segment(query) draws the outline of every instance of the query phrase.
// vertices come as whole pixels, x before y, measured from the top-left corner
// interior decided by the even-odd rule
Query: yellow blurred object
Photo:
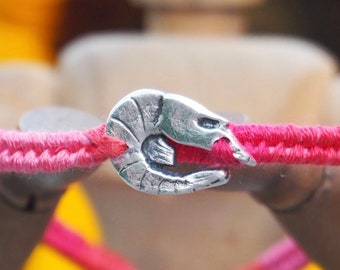
[[[14,1],[0,0],[0,60],[29,60],[53,62],[54,54],[54,49],[57,30],[61,20],[62,14],[62,8],[67,0],[16,0]]]
[[[0,61],[19,61],[53,62],[55,55],[54,47],[62,15],[62,8],[67,0],[16,0],[12,1],[4,0],[0,0]],[[73,184],[68,189],[61,199],[55,213],[56,218],[61,221],[67,226],[74,230],[91,243],[100,243],[102,239],[101,232],[95,213],[83,189],[80,184]],[[81,269],[80,267],[47,245],[39,243],[24,266],[26,270],[52,269],[74,270]]]
[[[4,0],[0,0],[0,61],[7,60],[23,60],[28,59],[38,61],[49,61],[54,57],[52,47],[56,33],[55,31],[59,24],[62,16],[62,8],[67,0],[18,0],[12,1]],[[88,240],[96,240],[100,239],[99,228],[92,208],[86,197],[84,191],[79,184],[74,184],[68,190],[61,200],[56,212],[57,217],[64,221],[80,232],[88,236]],[[80,225],[78,221],[83,221]]]
[[[26,29],[22,27],[6,23],[0,20],[0,61],[13,60],[29,60],[34,61],[51,62],[53,59],[53,54],[52,50],[48,48],[43,40],[33,33]]]
[[[311,263],[306,266],[307,267],[302,268],[302,270],[322,270],[322,268],[316,264],[312,263]]]
[[[58,220],[60,220],[68,227],[77,232],[90,242],[96,244],[102,242],[102,237],[100,227],[95,213],[89,201],[84,190],[80,184],[75,183],[71,185],[63,196],[57,207],[55,214]],[[56,251],[52,248],[44,244],[39,244],[35,249],[24,267],[24,270],[43,270],[47,269],[52,270],[57,270],[61,269],[66,270],[78,270],[82,269],[76,264]]]

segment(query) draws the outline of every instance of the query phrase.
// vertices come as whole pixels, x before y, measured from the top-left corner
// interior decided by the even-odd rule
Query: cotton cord
[[[132,270],[136,269],[132,264],[120,255],[115,252],[108,250],[101,246],[95,245],[88,242],[74,231],[62,224],[61,222],[54,218],[50,222],[42,238],[42,242],[50,246],[63,255],[67,257],[85,269],[96,270]],[[234,270],[299,270],[309,263],[309,259],[302,249],[298,246],[294,240],[290,238],[285,238],[269,248],[248,264]]]
[[[105,134],[105,123],[100,126],[84,132],[77,131],[50,133],[44,132],[30,132],[8,131],[0,130],[0,171],[5,172],[32,173],[42,172],[49,173],[63,171],[74,168],[91,168],[97,166],[109,158],[118,156],[124,152],[126,148],[126,143]]]
[[[84,269],[97,270],[132,270],[136,269],[133,265],[117,253],[108,250],[101,246],[92,244],[87,241],[72,230],[64,226],[61,222],[54,218],[50,222],[42,238],[42,242],[52,247],[61,254],[67,257]]]
[[[52,133],[8,131],[0,130],[0,171],[5,172],[30,173],[45,172],[52,173],[75,168],[91,168],[99,165],[107,159],[117,157],[125,152],[127,145],[123,141],[105,134],[105,123],[98,127],[84,132],[78,131]],[[322,165],[340,165],[340,127],[327,127],[323,126],[307,127],[300,127],[292,124],[286,125],[241,125],[231,124],[228,126],[247,152],[253,156],[257,163],[311,164]],[[123,266],[110,268],[114,260],[110,254],[99,248],[92,248],[83,240],[61,226],[55,219],[44,237],[44,241],[81,264],[88,269],[134,269]],[[276,246],[260,257],[247,268],[242,268],[249,270],[269,270],[273,269],[280,270],[294,270],[308,263],[308,259],[292,239],[288,239]],[[239,165],[233,156],[228,140],[222,138],[214,144],[210,151],[169,141],[174,145],[177,155],[177,161],[181,163],[197,163],[212,166],[235,166]],[[101,266],[93,265],[101,262]]]
[[[304,164],[327,165],[340,165],[340,127],[327,127],[323,126],[307,127],[300,127],[292,124],[284,125],[242,125],[230,124],[229,127],[248,153],[252,155],[258,164],[265,163]],[[184,162],[197,163],[215,166],[237,165],[238,163],[232,155],[231,149],[226,139],[221,139],[215,143],[210,151],[202,149],[174,143],[177,151],[177,158],[179,162]]]
[[[105,134],[105,124],[84,132],[76,131],[51,133],[45,132],[25,132],[0,130],[0,171],[5,172],[31,173],[42,172],[56,172],[74,168],[89,168],[97,166],[108,159],[121,155],[127,148],[125,142]],[[301,127],[293,125],[242,125],[230,124],[229,127],[244,147],[247,152],[251,154],[258,163],[310,164],[323,165],[340,165],[340,127],[327,127],[323,126],[307,127]],[[178,161],[204,164],[214,166],[229,166],[238,165],[237,161],[233,158],[231,149],[226,139],[221,139],[214,144],[213,148],[209,151],[172,142],[176,149]]]

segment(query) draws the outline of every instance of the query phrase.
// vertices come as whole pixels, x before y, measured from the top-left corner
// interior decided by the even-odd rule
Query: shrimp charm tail
[[[112,110],[107,122],[106,133],[127,142],[128,148],[124,154],[111,160],[114,166],[123,180],[132,187],[137,190],[153,194],[181,194],[226,184],[230,177],[229,171],[208,169],[182,175],[169,167],[176,168],[175,151],[167,142],[167,137],[179,143],[190,145],[210,150],[215,141],[223,137],[229,140],[236,159],[243,164],[253,166],[257,163],[243,148],[227,127],[228,121],[223,118],[212,113],[198,103],[183,97],[164,93],[160,91],[147,89],[135,91],[121,100]]]

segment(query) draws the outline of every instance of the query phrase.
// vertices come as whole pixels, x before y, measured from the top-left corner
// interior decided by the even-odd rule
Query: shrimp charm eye
[[[220,125],[219,121],[212,119],[204,117],[200,118],[199,118],[197,122],[199,126],[200,126],[204,128],[210,129],[219,128],[220,126]]]
[[[223,137],[228,137],[236,158],[244,164],[252,165],[256,163],[249,154],[245,152],[237,140],[226,127],[226,120],[210,112],[198,103],[180,96],[167,94],[157,90],[143,89],[134,92],[124,98],[113,108],[107,121],[106,133],[126,142],[128,149],[120,156],[111,160],[120,177],[129,185],[137,190],[153,194],[181,194],[222,185],[228,182],[230,175],[228,171],[213,169],[208,169],[182,175],[166,168],[169,166],[176,167],[175,150],[167,143],[166,136],[177,142],[206,149],[210,149],[215,141]]]

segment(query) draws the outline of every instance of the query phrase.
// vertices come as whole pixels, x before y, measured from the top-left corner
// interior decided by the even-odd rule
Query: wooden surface
[[[44,65],[24,63],[8,63],[0,65],[0,118],[1,128],[5,128],[12,129],[17,127],[20,117],[26,112],[35,108],[55,104],[57,92],[57,83],[55,71],[49,67]]]
[[[178,8],[176,9],[185,8],[203,8],[207,9],[210,8],[214,8],[218,9],[219,8],[234,7],[239,8],[250,7],[258,4],[264,2],[264,0],[198,0],[194,1],[186,0],[130,0],[131,3],[134,3],[142,6],[160,8],[158,7],[167,8]]]
[[[19,120],[23,113],[36,107],[52,105],[55,101],[56,85],[55,72],[50,68],[43,65],[16,63],[11,64],[7,63],[0,66],[0,123],[1,129],[13,129],[17,128]],[[0,230],[0,236],[2,240],[0,247],[1,269],[20,269],[35,246],[39,241],[44,230],[53,213],[53,209],[57,202],[57,199],[49,198],[51,207],[49,211],[33,212],[16,209],[11,205],[7,203],[3,196],[1,196],[0,205],[0,213],[1,217]],[[2,181],[5,181],[6,175],[2,175]]]
[[[103,223],[107,242],[112,247],[119,251],[136,264],[139,269],[196,269],[200,270],[209,269],[231,269],[252,258],[282,236],[282,232],[276,221],[272,218],[266,208],[257,204],[245,193],[227,193],[215,191],[205,191],[177,197],[166,197],[152,196],[134,191],[129,186],[112,183],[94,176],[86,183]]]
[[[320,103],[336,71],[335,61],[321,49],[304,41],[286,38],[274,37],[204,38],[192,38],[168,35],[104,35],[91,37],[78,41],[65,50],[60,59],[60,68],[62,75],[63,93],[62,102],[98,114],[104,119],[115,103],[131,91],[142,88],[154,88],[182,94],[194,99],[216,112],[237,111],[246,114],[252,122],[270,123],[279,122],[294,122],[299,124],[316,123],[320,120]]]
[[[241,14],[220,10],[209,11],[191,10],[174,10],[176,11],[166,10],[150,9],[150,10],[145,11],[144,27],[148,30],[147,31],[160,33],[164,32],[169,33],[177,33],[193,35],[195,34],[212,36],[217,35],[236,35],[245,32],[247,28],[247,24],[245,18]]]
[[[247,8],[257,5],[263,2],[262,0],[218,0],[208,1],[204,0],[194,1],[178,1],[140,0],[131,0],[130,2],[140,7],[144,7],[144,26],[146,30],[153,32],[182,33],[188,34],[223,35],[233,35],[245,32],[246,28],[246,19],[241,10]]]
[[[97,114],[104,122],[112,106],[124,95],[138,88],[153,87],[183,94],[195,99],[216,112],[231,111],[240,111],[248,115],[251,122],[292,122],[300,124],[320,123],[326,92],[330,85],[335,89],[338,84],[332,80],[337,69],[333,59],[321,49],[306,42],[292,39],[267,37],[217,38],[212,39],[138,35],[132,36],[108,35],[81,41],[71,46],[62,56],[59,63],[60,81],[56,82],[54,71],[42,66],[13,65],[0,68],[1,123],[3,128],[15,128],[21,114],[34,107],[59,103]],[[108,245],[120,251],[142,269],[230,269],[248,260],[263,250],[283,234],[282,230],[264,206],[258,204],[245,193],[208,191],[180,197],[159,197],[140,194],[123,184],[114,173],[110,164],[106,164],[107,170],[100,170],[85,182],[102,219]],[[238,33],[244,31],[244,19],[237,14],[228,13],[231,6],[236,7],[242,2],[240,8],[263,1],[209,1],[209,6],[214,5],[212,13],[198,11],[207,5],[208,1],[197,1],[196,10],[192,10],[187,1],[163,1],[164,7],[155,10],[154,1],[150,0],[150,4],[148,29],[155,31],[210,33]],[[282,222],[291,224],[291,232],[306,230],[304,224],[295,222],[296,217],[289,214],[279,217]],[[320,209],[311,205],[312,212],[316,209],[322,210],[324,219],[331,223],[336,212],[328,212],[326,203]],[[334,98],[330,98],[330,106],[335,112],[338,108],[335,98],[339,95],[333,91]],[[301,217],[308,223],[312,222],[309,214],[302,213]],[[333,115],[327,120],[338,124],[338,119]],[[57,82],[59,84],[58,100],[54,95]],[[324,221],[320,219],[315,224],[322,228]],[[173,11],[173,5],[183,5],[177,11]],[[40,220],[33,221],[40,227],[44,225]],[[37,234],[31,233],[27,238],[34,238]],[[219,7],[223,7],[223,12],[215,12]],[[316,234],[312,229],[308,234]]]
[[[2,128],[15,128],[21,114],[32,108],[59,103],[72,106],[97,115],[104,121],[111,107],[124,95],[135,89],[143,87],[154,87],[190,96],[216,112],[239,111],[246,113],[252,122],[271,122],[320,123],[324,105],[337,110],[338,82],[335,78],[336,66],[331,57],[320,49],[308,43],[296,40],[279,38],[259,38],[249,37],[230,39],[226,38],[206,39],[160,36],[109,36],[84,40],[73,45],[60,57],[58,82],[54,70],[41,65],[12,64],[0,67]],[[247,261],[281,237],[283,233],[280,227],[264,206],[258,204],[245,193],[237,192],[209,191],[178,197],[160,197],[141,194],[128,187],[117,178],[110,164],[106,164],[102,169],[86,180],[85,184],[96,206],[106,233],[107,243],[129,258],[141,269],[230,269]],[[291,216],[279,216],[282,222],[293,224]],[[328,121],[338,121],[333,113],[333,118],[327,117]],[[300,230],[296,224],[291,230]]]
[[[323,110],[323,122],[329,125],[340,125],[340,108],[339,104],[340,96],[340,75],[338,75],[331,83],[329,88],[327,90],[326,100],[324,104],[324,106],[322,106]]]

